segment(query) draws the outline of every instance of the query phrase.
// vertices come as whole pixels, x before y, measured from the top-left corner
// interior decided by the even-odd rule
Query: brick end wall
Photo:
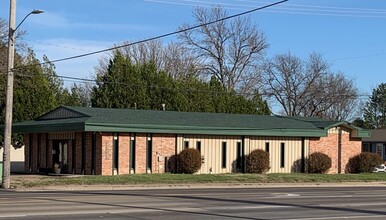
[[[334,174],[338,173],[338,134],[333,134],[329,133],[327,137],[314,138],[310,138],[310,149],[309,154],[316,152],[320,152],[325,154],[329,156],[332,160],[332,165],[328,173],[330,174]],[[353,156],[361,152],[361,138],[351,138],[349,134],[342,134],[341,145],[341,172],[344,173],[346,169],[347,161]]]
[[[342,172],[346,172],[346,166],[350,158],[356,155],[361,153],[362,147],[362,139],[360,138],[353,138],[348,135],[344,134],[343,136],[342,134]]]

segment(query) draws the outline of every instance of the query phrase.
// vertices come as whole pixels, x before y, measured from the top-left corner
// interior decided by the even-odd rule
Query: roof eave
[[[77,123],[57,124],[42,124],[23,126],[13,126],[12,132],[15,133],[40,133],[61,132],[80,132],[85,131],[85,123],[83,122],[77,122]]]
[[[111,124],[91,123],[87,123],[85,126],[85,131],[106,132],[126,132],[149,133],[179,134],[201,134],[206,135],[238,135],[245,136],[243,135],[260,136],[275,136],[298,137],[316,137],[327,136],[327,134],[324,130],[320,129],[316,129],[312,130],[308,129],[256,129],[234,128],[223,128],[205,127],[183,126],[160,126],[144,125],[140,126],[124,125]]]

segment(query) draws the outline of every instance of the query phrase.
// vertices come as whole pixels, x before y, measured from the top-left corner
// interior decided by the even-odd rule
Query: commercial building
[[[195,148],[201,152],[202,158],[202,166],[198,173],[203,174],[211,173],[216,174],[222,173],[245,172],[245,156],[255,149],[262,149],[270,153],[270,173],[304,172],[306,168],[305,163],[307,156],[314,152],[322,152],[328,154],[332,159],[332,167],[328,173],[343,173],[349,158],[361,152],[361,138],[369,136],[369,131],[361,129],[344,122],[333,122],[317,118],[313,118],[235,114],[203,113],[97,108],[74,107],[62,106],[34,120],[14,124],[13,132],[25,134],[25,170],[33,172],[49,172],[56,164],[60,164],[62,173],[108,175],[151,173],[161,173],[168,172],[167,161],[172,155],[176,155],[185,148]]]

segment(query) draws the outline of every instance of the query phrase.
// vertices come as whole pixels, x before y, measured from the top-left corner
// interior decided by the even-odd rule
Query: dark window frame
[[[283,168],[285,167],[285,143],[281,143],[280,148],[280,167]]]
[[[242,144],[241,142],[237,142],[236,151],[236,169],[238,169],[238,170],[242,168]]]
[[[147,135],[146,144],[146,173],[148,169],[149,170],[150,170],[151,173],[152,171],[152,135],[150,134]]]
[[[136,161],[135,159],[136,155],[136,136],[135,134],[131,134],[130,141],[130,157],[129,162],[130,170],[135,171]]]
[[[222,169],[226,168],[227,151],[227,142],[222,142],[221,155],[221,168],[224,168]]]
[[[112,163],[113,167],[112,166],[114,172],[115,169],[116,170],[118,174],[119,166],[119,133],[114,133],[113,136],[113,165]]]
[[[196,144],[196,150],[199,151],[200,155],[201,153],[201,141],[197,141]]]

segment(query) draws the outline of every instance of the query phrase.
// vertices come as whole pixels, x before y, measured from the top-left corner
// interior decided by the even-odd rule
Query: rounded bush
[[[198,171],[201,167],[201,156],[200,152],[195,149],[191,148],[187,148],[189,149],[185,149],[178,154],[177,159],[177,164],[178,170],[177,170],[179,173],[192,174]]]
[[[379,154],[367,152],[363,152],[349,159],[348,163],[346,166],[346,171],[350,173],[368,173],[372,172],[373,168],[382,164],[383,160]]]
[[[332,159],[327,155],[323,153],[319,152],[315,152],[311,154],[308,159],[308,173],[318,173],[320,174],[325,173],[331,168],[332,164]]]
[[[249,173],[263,174],[267,172],[270,168],[270,166],[269,153],[265,151],[258,149],[253,151],[250,154],[246,156],[246,172]]]

